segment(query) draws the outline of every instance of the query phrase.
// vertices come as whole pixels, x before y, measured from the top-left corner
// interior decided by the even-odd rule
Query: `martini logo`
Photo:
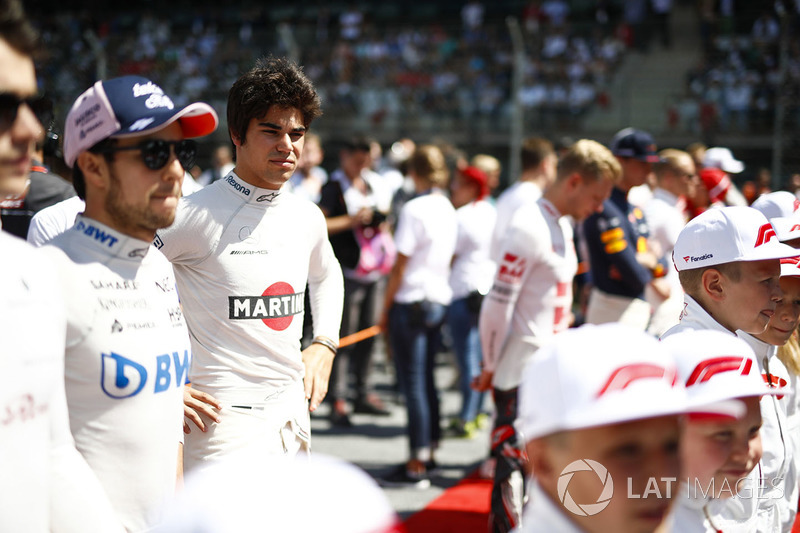
[[[770,241],[771,239],[777,237],[774,229],[770,223],[768,223],[763,225],[759,228],[759,232],[754,247],[757,247]]]
[[[282,332],[290,326],[295,315],[302,315],[304,311],[304,292],[295,292],[290,284],[283,282],[276,282],[267,288],[261,296],[229,296],[229,319],[234,320],[260,319],[271,329]]]

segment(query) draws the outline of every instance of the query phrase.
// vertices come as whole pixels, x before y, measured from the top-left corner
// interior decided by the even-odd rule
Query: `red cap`
[[[730,179],[726,173],[718,168],[709,167],[701,170],[700,177],[709,194],[709,198],[712,203],[724,200],[725,197],[731,185]]]
[[[469,166],[460,170],[461,174],[466,180],[479,186],[480,190],[478,200],[485,198],[489,194],[488,179],[487,174],[475,166]]]

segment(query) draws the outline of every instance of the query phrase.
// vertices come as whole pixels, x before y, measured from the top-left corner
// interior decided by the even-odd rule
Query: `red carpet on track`
[[[407,519],[405,525],[408,533],[485,533],[487,529],[492,479],[481,479],[474,474],[464,479],[455,486],[447,490],[421,510]]]

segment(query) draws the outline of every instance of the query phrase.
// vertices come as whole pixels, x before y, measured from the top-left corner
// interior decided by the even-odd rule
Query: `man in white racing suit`
[[[261,61],[234,84],[229,93],[227,115],[230,135],[236,151],[236,167],[222,179],[180,201],[175,225],[158,232],[155,244],[173,263],[190,333],[194,358],[186,402],[188,416],[201,431],[186,429],[184,464],[186,471],[253,446],[268,454],[294,454],[310,450],[310,412],[317,408],[325,396],[333,358],[337,350],[343,303],[342,271],[329,242],[324,217],[316,204],[288,192],[283,186],[295,170],[310,122],[320,114],[319,99],[310,82],[293,62],[272,58]],[[312,344],[300,352],[306,283],[309,291],[314,333]]]
[[[555,335],[567,329],[571,323],[572,285],[578,263],[574,246],[572,226],[568,216],[581,220],[600,210],[621,172],[619,165],[608,149],[591,140],[580,140],[571,147],[558,164],[556,180],[536,203],[523,205],[515,212],[500,248],[501,255],[492,288],[483,301],[479,319],[479,327],[483,357],[483,372],[478,378],[477,388],[484,390],[492,389],[497,414],[492,437],[491,454],[497,461],[490,513],[490,531],[504,533],[519,525],[523,500],[524,456],[514,425],[517,414],[517,395],[523,369],[538,349]]]
[[[73,184],[86,206],[73,227],[51,241],[46,248],[61,264],[60,273],[67,303],[66,389],[71,428],[78,449],[98,477],[122,523],[128,532],[149,530],[158,523],[160,507],[174,492],[179,465],[183,389],[191,361],[188,331],[181,312],[172,266],[152,244],[156,230],[173,223],[184,170],[193,166],[197,145],[187,138],[205,135],[216,129],[218,117],[211,107],[201,102],[179,107],[153,82],[140,76],[126,76],[96,83],[77,98],[66,118],[64,151],[66,163],[73,168]]]

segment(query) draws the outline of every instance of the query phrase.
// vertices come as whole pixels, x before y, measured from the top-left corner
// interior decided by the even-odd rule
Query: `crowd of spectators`
[[[229,86],[259,55],[288,55],[302,64],[322,96],[326,117],[356,118],[378,127],[383,122],[409,120],[419,116],[468,120],[478,116],[506,116],[510,113],[512,48],[506,18],[511,15],[519,20],[526,49],[522,102],[533,120],[556,121],[570,125],[598,101],[602,104],[604,91],[626,48],[615,23],[620,17],[619,2],[570,2],[563,0],[533,0],[520,9],[520,2],[501,2],[497,5],[472,0],[468,2],[435,2],[413,7],[398,2],[333,4],[323,2],[302,7],[270,8],[242,5],[236,8],[132,9],[121,7],[88,10],[43,9],[35,18],[41,29],[49,52],[38,68],[40,83],[57,103],[69,102],[96,78],[128,74],[145,74],[159,81],[167,93],[176,95],[176,104],[202,99],[222,110]]]
[[[796,30],[800,24],[800,7],[795,2],[761,2],[754,11],[744,11],[744,6],[731,2],[722,2],[714,9],[711,2],[701,13],[701,24],[704,52],[700,63],[687,72],[685,90],[670,109],[672,126],[692,133],[708,135],[718,132],[767,133],[773,130],[776,104],[781,97],[786,107],[784,128],[795,131],[800,123],[800,39]],[[781,24],[786,23],[787,32],[785,71],[781,63]]]

